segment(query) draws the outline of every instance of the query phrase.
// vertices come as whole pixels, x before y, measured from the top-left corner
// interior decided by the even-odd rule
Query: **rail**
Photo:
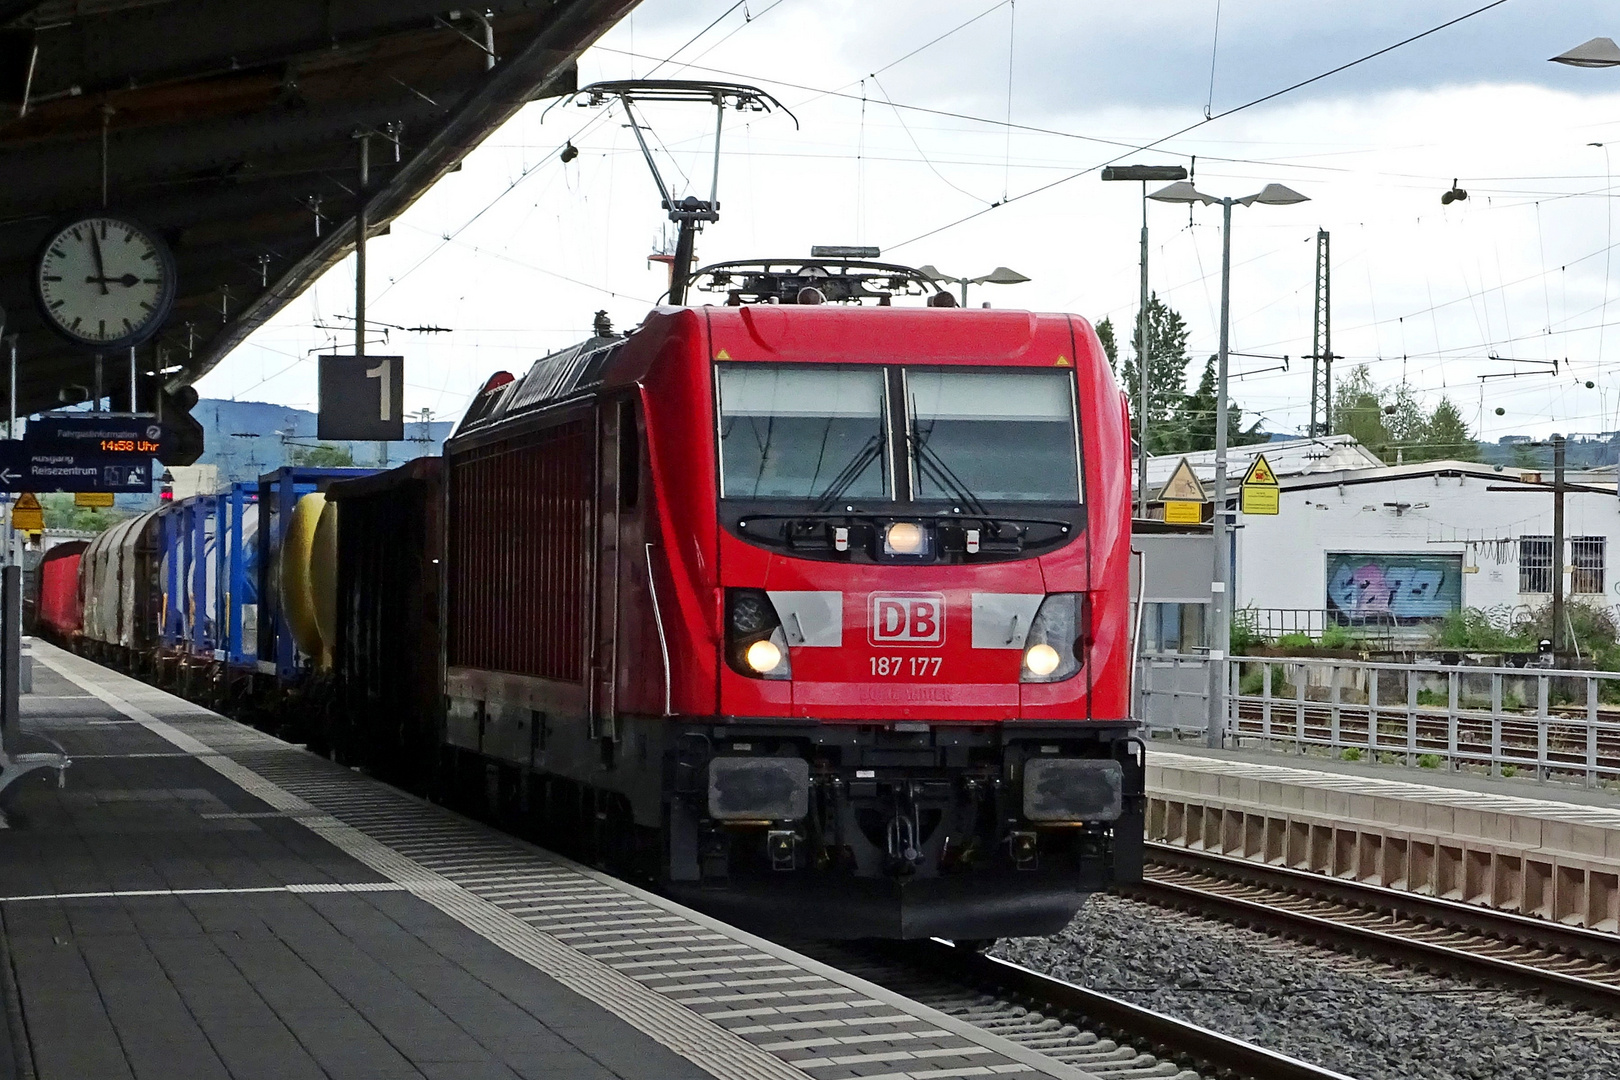
[[[1232,657],[1228,665],[1228,732],[1239,739],[1285,746],[1301,753],[1313,747],[1350,759],[1358,758],[1449,770],[1486,769],[1493,776],[1532,775],[1536,780],[1578,781],[1589,787],[1620,777],[1620,673],[1553,669],[1397,664],[1329,658]]]
[[[1254,1080],[1349,1080],[1343,1074],[1056,977],[979,953],[970,947],[935,940],[879,943],[793,943],[815,958],[1059,1060],[1086,1074],[1127,1080],[1189,1075],[1162,1058],[1198,1065],[1201,1076]]]
[[[1543,995],[1610,1015],[1620,1014],[1620,939],[1611,934],[1470,904],[1276,866],[1150,841],[1147,846],[1149,866],[1143,881],[1124,890],[1148,900],[1311,941],[1338,950],[1372,956],[1403,967],[1416,966],[1519,991]]]

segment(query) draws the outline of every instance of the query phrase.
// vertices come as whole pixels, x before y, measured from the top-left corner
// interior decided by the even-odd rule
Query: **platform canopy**
[[[158,336],[138,353],[142,373],[158,370],[158,351],[174,370],[163,381],[170,392],[191,383],[352,249],[358,198],[358,132],[370,132],[369,234],[375,235],[525,102],[574,89],[577,55],[634,6],[637,0],[483,0],[475,10],[404,0],[0,0],[0,303],[7,313],[7,332],[20,331],[19,407],[25,412],[57,406],[92,385],[92,354],[49,331],[33,300],[30,267],[54,224],[101,207],[104,162],[108,209],[161,231],[176,255],[179,297]],[[128,401],[127,351],[105,363],[105,390],[119,402]],[[142,405],[155,399],[156,377],[140,388]]]

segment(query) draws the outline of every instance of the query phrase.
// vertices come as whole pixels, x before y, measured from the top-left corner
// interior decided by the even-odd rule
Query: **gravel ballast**
[[[994,955],[1364,1080],[1565,1080],[1620,1077],[1620,1023],[1483,985],[1391,967],[1134,900],[1104,895],[1093,897],[1064,931],[1051,937],[1003,939],[992,951]]]

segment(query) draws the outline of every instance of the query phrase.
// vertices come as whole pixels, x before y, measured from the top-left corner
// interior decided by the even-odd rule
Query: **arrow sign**
[[[35,451],[22,440],[0,440],[0,491],[60,492],[150,492],[152,481],[152,458],[84,451]]]

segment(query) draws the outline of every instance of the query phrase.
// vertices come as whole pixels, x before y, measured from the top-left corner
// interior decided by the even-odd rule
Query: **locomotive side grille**
[[[594,426],[584,418],[526,436],[473,449],[451,459],[449,664],[575,682],[585,681],[593,514]]]

